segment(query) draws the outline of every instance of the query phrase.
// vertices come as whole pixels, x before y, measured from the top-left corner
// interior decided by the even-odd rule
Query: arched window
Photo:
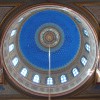
[[[11,52],[14,48],[14,44],[10,44],[9,47],[9,52]]]
[[[11,35],[11,37],[15,35],[17,30],[12,30],[10,37]]]
[[[67,82],[67,79],[65,75],[61,75],[60,80],[61,78],[61,83],[63,83]]]
[[[12,61],[12,62],[15,67],[18,63],[18,58],[16,56]]]
[[[89,35],[87,30],[85,29],[83,29],[83,31],[84,35],[88,37]]]
[[[81,60],[82,65],[85,66],[87,62],[87,59],[84,57],[82,57]]]
[[[75,16],[75,20],[80,23],[81,23],[80,19],[76,17]]]
[[[48,79],[47,77],[47,85],[53,85],[53,80],[50,76]]]
[[[18,22],[20,23],[24,18],[23,17],[19,19]]]
[[[90,52],[90,45],[86,43],[85,45],[85,49],[89,52]]]
[[[28,72],[27,68],[23,68],[20,73],[21,73],[22,76],[26,77]]]
[[[78,69],[77,68],[73,68],[72,71],[74,77],[78,75],[79,73]]]
[[[33,80],[33,82],[38,83],[40,82],[40,78],[39,75],[34,75]]]

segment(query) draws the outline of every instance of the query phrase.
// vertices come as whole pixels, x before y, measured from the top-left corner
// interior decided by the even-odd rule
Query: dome
[[[5,31],[2,41],[2,49],[3,55],[2,53],[3,64],[7,74],[13,82],[15,84],[23,90],[31,94],[34,94],[44,96],[48,96],[49,93],[52,96],[58,96],[71,93],[78,89],[88,81],[91,76],[92,76],[94,72],[95,64],[97,62],[98,46],[97,38],[96,33],[87,19],[76,11],[73,10],[73,9],[62,6],[54,5],[39,5],[41,6],[31,7],[21,11],[13,18]]]

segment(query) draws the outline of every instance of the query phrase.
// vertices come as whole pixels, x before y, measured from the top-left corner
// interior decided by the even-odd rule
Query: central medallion
[[[60,34],[57,30],[52,27],[49,27],[45,28],[40,32],[39,37],[40,44],[46,48],[52,47],[50,48],[52,48],[56,47],[59,43],[61,38],[60,35]]]
[[[48,48],[50,47],[51,49],[51,51],[55,51],[59,49],[60,49],[60,48],[62,45],[64,41],[64,35],[62,30],[58,25],[51,23],[47,23],[39,27],[36,33],[35,40],[38,47],[39,48],[44,51],[48,52]]]

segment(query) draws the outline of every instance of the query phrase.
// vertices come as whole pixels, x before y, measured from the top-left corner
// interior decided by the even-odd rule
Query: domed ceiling
[[[83,84],[87,82],[94,72],[95,64],[96,63],[98,59],[97,54],[98,56],[98,43],[97,36],[95,31],[87,19],[85,19],[82,15],[70,8],[65,7],[56,5],[42,5],[40,6],[32,7],[28,8],[25,10],[21,11],[13,18],[8,26],[5,30],[5,32],[2,41],[2,49],[3,55],[2,53],[3,64],[7,74],[13,82],[16,85],[27,92],[31,94],[34,94],[44,96],[48,96],[49,93],[52,96],[58,96],[66,94],[69,94],[80,88]]]
[[[66,67],[68,63],[71,63],[73,59],[74,59],[78,52],[80,47],[80,36],[78,28],[75,23],[66,13],[51,9],[52,10],[44,10],[37,12],[30,16],[29,17],[25,22],[22,27],[18,37],[19,41],[19,46],[21,54],[24,54],[21,56],[24,56],[26,60],[30,63],[35,67],[45,70],[47,70],[49,69],[48,64],[48,49],[50,45],[51,51],[51,69],[53,70],[61,68]]]

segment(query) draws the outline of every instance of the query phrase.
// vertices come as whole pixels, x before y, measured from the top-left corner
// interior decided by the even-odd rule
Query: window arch
[[[17,65],[19,60],[18,61],[18,57],[14,57],[16,58],[13,58],[12,62],[15,67]]]
[[[79,23],[81,23],[80,19],[76,17],[74,19]]]
[[[85,49],[89,52],[90,52],[90,45],[86,43],[85,45]]]
[[[49,77],[48,79],[47,77],[47,85],[53,85],[53,78]]]
[[[79,70],[77,68],[73,68],[72,71],[74,77],[75,77],[79,74]]]
[[[28,72],[27,68],[23,68],[20,73],[21,73],[22,76],[26,77]]]
[[[24,18],[23,17],[18,20],[19,23],[22,22]]]
[[[85,29],[83,29],[83,31],[84,35],[88,37],[89,35],[87,30]]]
[[[14,44],[10,44],[9,47],[9,52],[11,52],[14,48]]]
[[[84,57],[82,57],[81,60],[82,65],[85,66],[87,62],[87,59]]]
[[[34,75],[33,80],[33,82],[38,83],[40,82],[40,78],[39,75]]]
[[[11,37],[15,35],[17,30],[15,28],[14,30],[12,30],[10,37],[11,35]]]
[[[67,79],[65,75],[61,75],[60,79],[61,81],[61,83],[63,83],[67,82]]]

